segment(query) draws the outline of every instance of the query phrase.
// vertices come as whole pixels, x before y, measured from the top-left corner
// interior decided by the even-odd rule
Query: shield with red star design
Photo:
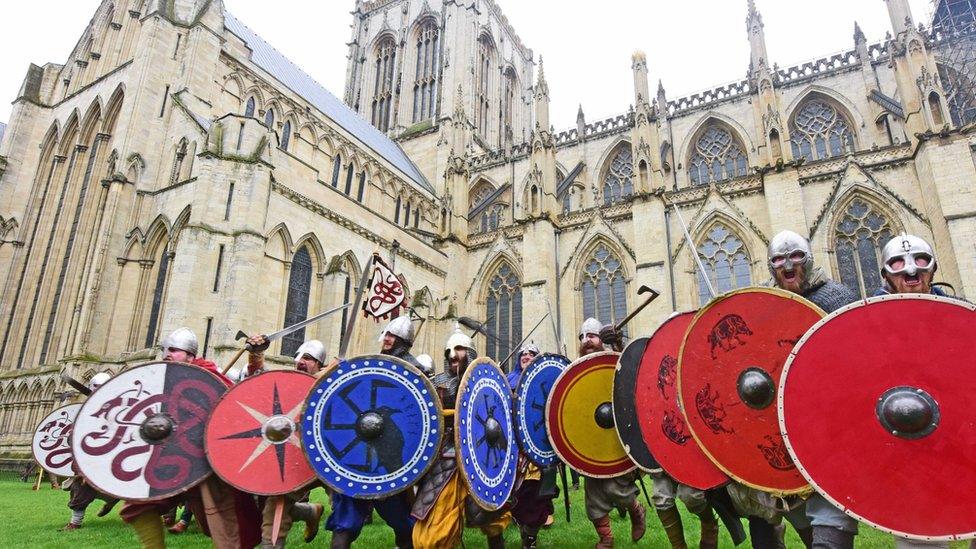
[[[315,474],[309,465],[302,450],[298,428],[304,403],[315,381],[314,377],[301,372],[281,370],[267,372],[247,379],[227,392],[215,407],[206,428],[205,441],[208,457],[215,473],[228,484],[248,493],[264,496],[284,495],[305,487],[314,480]]]

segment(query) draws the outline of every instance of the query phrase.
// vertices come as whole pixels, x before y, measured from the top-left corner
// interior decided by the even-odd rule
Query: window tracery
[[[718,125],[711,125],[698,137],[692,148],[692,153],[689,163],[689,175],[693,185],[706,185],[711,182],[719,182],[747,175],[748,159],[743,147],[727,128]]]
[[[496,360],[502,360],[512,352],[512,345],[522,340],[522,298],[521,283],[517,275],[508,263],[502,263],[490,280],[486,300],[486,321],[489,337],[486,338],[486,355]],[[501,364],[503,368],[507,365]]]
[[[820,99],[811,99],[802,105],[794,116],[790,128],[792,149],[794,158],[804,158],[808,161],[820,160],[838,156],[854,151],[854,135],[849,122],[832,104]]]
[[[630,145],[620,147],[612,158],[603,181],[603,197],[604,205],[608,206],[624,200],[633,194],[633,182],[634,172],[632,151]]]
[[[290,268],[289,281],[284,323],[285,328],[307,319],[310,294],[310,289],[313,269],[311,257],[307,247],[303,246],[294,256]],[[305,328],[282,337],[281,354],[287,356],[293,356],[305,340]]]
[[[583,269],[583,280],[581,285],[583,306],[583,318],[596,318],[605,324],[622,320],[627,314],[626,284],[622,263],[606,244],[600,243],[593,251]]]
[[[372,124],[381,131],[385,132],[389,130],[392,99],[395,78],[396,62],[396,43],[392,37],[387,36],[377,45],[375,67],[374,99],[372,105]]]
[[[749,253],[742,240],[730,229],[724,223],[715,223],[708,231],[698,247],[700,258],[713,288],[719,294],[752,285]],[[711,298],[701,272],[696,269],[698,273],[698,283],[699,303],[704,306]]]
[[[413,122],[416,123],[429,118],[434,115],[437,98],[437,77],[439,58],[439,34],[436,21],[429,19],[421,26],[417,39],[417,62],[415,78],[414,91]]]
[[[854,198],[844,209],[835,227],[835,254],[841,281],[864,297],[871,297],[881,285],[881,248],[894,236],[895,230],[885,214],[869,202],[860,198]]]

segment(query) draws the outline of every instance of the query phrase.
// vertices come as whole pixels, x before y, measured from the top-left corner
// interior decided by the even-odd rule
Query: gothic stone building
[[[891,35],[873,43],[856,27],[850,51],[784,69],[770,62],[761,15],[750,0],[746,28],[751,52],[746,79],[675,100],[659,85],[651,96],[647,58],[633,55],[633,106],[609,119],[588,122],[581,109],[574,128],[556,132],[548,116],[549,93],[541,60],[518,36],[494,0],[359,0],[355,5],[345,88],[341,101],[224,9],[221,0],[104,0],[65,63],[29,67],[7,125],[0,128],[0,276],[0,454],[21,457],[42,414],[72,396],[58,374],[86,379],[99,370],[114,371],[158,357],[160,335],[183,325],[197,331],[204,356],[224,365],[237,347],[236,331],[267,333],[349,300],[369,254],[396,251],[396,270],[405,276],[415,313],[425,320],[414,350],[438,357],[459,315],[485,320],[490,337],[475,337],[480,352],[501,360],[546,313],[552,314],[532,336],[543,349],[574,354],[576,329],[586,316],[617,320],[639,301],[636,288],[645,284],[660,290],[662,297],[628,327],[629,334],[648,334],[674,310],[693,310],[709,298],[691,255],[697,247],[711,283],[722,292],[767,280],[765,247],[772,234],[788,228],[811,236],[817,259],[831,274],[868,297],[879,285],[879,244],[903,230],[933,241],[940,259],[939,278],[965,297],[976,296],[976,202],[971,90],[965,73],[942,62],[949,34],[916,24],[905,0],[886,0]],[[313,325],[271,346],[271,360],[284,366],[303,338],[319,338],[335,353],[348,317]],[[378,324],[358,322],[352,352],[375,352]],[[954,0],[953,13],[973,13],[966,0]],[[689,247],[677,216],[680,212],[695,244]]]

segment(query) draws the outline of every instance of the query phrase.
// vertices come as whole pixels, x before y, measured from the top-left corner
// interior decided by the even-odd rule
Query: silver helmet
[[[417,362],[421,365],[421,371],[427,375],[432,375],[434,372],[434,363],[433,359],[430,355],[426,354],[421,354],[416,357]]]
[[[96,374],[89,380],[88,384],[88,388],[93,391],[97,389],[101,386],[105,384],[111,377],[107,372],[101,372]]]
[[[454,358],[456,355],[455,349],[462,347],[469,350],[469,359],[473,358],[475,351],[472,339],[461,331],[459,327],[456,327],[454,332],[449,338],[445,346],[445,358]]]
[[[590,334],[599,335],[601,331],[602,325],[597,319],[591,317],[585,320],[582,325],[578,336],[581,341],[585,336]]]
[[[317,340],[310,340],[303,343],[296,352],[295,359],[296,365],[303,355],[309,355],[321,364],[325,364],[326,352],[325,347],[321,341]]]
[[[193,331],[186,327],[182,327],[174,331],[164,338],[161,344],[164,352],[170,348],[175,348],[186,352],[194,356],[198,355],[199,345],[197,337]]]
[[[518,355],[520,357],[526,353],[530,353],[536,356],[540,355],[540,350],[538,346],[533,342],[526,342],[520,349]]]
[[[383,339],[387,333],[398,337],[409,345],[413,344],[415,336],[415,330],[409,316],[399,316],[389,322],[380,334],[379,341]]]
[[[923,239],[914,235],[902,234],[891,239],[883,248],[882,255],[885,272],[892,275],[903,274],[913,276],[920,272],[933,272],[938,268],[934,252],[931,246]]]
[[[813,271],[814,259],[809,240],[795,232],[786,230],[776,234],[770,242],[768,252],[768,266],[771,274],[775,277],[775,272],[781,268],[789,272],[799,266],[805,266],[805,272],[808,277]]]

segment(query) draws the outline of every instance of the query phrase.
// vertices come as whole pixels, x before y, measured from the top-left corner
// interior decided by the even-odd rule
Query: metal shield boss
[[[740,483],[761,490],[782,495],[802,493],[809,490],[809,486],[790,458],[778,428],[775,402],[778,383],[783,366],[793,346],[824,314],[819,308],[796,294],[777,289],[751,288],[725,294],[713,300],[697,313],[685,335],[678,362],[678,392],[689,430],[704,452],[721,470]]]
[[[678,356],[685,333],[696,313],[686,312],[669,319],[654,332],[644,350],[636,377],[636,411],[641,432],[649,448],[666,473],[680,483],[702,490],[712,489],[725,484],[729,479],[702,451],[688,429],[678,397],[677,386],[677,376]]]
[[[402,360],[387,355],[365,355],[343,361],[316,382],[307,398],[301,421],[302,441],[307,460],[317,475],[326,485],[345,495],[362,499],[380,499],[410,488],[423,476],[438,456],[443,432],[443,419],[435,388],[419,370]]]
[[[47,415],[40,423],[36,429],[32,439],[32,453],[35,460],[44,470],[55,475],[69,477],[75,474],[72,469],[73,457],[70,444],[73,425],[81,404],[71,404],[56,409]]]
[[[518,460],[518,446],[515,441],[512,394],[504,372],[489,358],[479,358],[469,365],[460,381],[455,414],[455,440],[460,471],[472,497],[483,509],[491,511],[499,509],[506,504],[515,486]]]
[[[569,358],[554,354],[544,354],[537,357],[523,372],[515,389],[515,437],[524,455],[534,464],[544,468],[550,466],[558,459],[547,434],[545,416],[546,401],[557,378],[570,364]]]
[[[648,338],[638,338],[631,341],[618,359],[613,381],[613,391],[612,408],[616,432],[625,451],[639,468],[647,472],[661,472],[661,467],[645,441],[640,429],[636,406],[636,382],[641,359],[649,340]]]
[[[72,437],[72,448],[79,472],[98,490],[121,499],[133,501],[157,501],[185,492],[207,478],[212,471],[204,450],[204,429],[211,411],[228,387],[217,376],[197,366],[174,362],[154,362],[132,368],[117,375],[93,392],[79,410]]]
[[[302,450],[298,429],[305,400],[315,382],[315,377],[301,372],[280,370],[267,372],[247,379],[228,391],[216,405],[206,426],[205,441],[208,456],[214,472],[228,484],[248,493],[265,496],[285,495],[305,487],[315,479],[315,475],[308,463]]]
[[[635,469],[635,465],[625,452],[614,427],[614,418],[612,408],[612,390],[614,374],[620,353],[599,351],[576,360],[561,374],[551,392],[546,411],[548,433],[557,455],[571,468],[584,475],[596,478],[609,478],[619,476]]]
[[[794,349],[780,380],[779,421],[790,454],[807,480],[826,498],[854,518],[896,535],[923,540],[950,540],[976,537],[976,466],[976,422],[971,404],[976,385],[976,307],[968,303],[930,295],[902,294],[868,299],[837,310],[810,330]]]

